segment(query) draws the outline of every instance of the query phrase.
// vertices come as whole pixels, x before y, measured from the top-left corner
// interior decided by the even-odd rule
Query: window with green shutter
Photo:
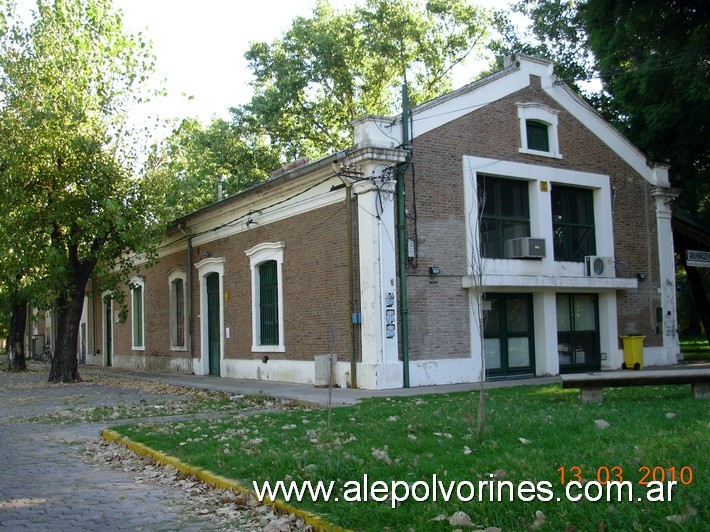
[[[132,290],[133,343],[133,348],[144,348],[144,329],[143,286],[141,285],[135,285]]]
[[[180,347],[185,345],[185,336],[184,332],[185,326],[185,312],[184,281],[180,278],[176,278],[172,284],[173,292],[172,296],[173,310],[172,325],[173,323],[172,344],[174,346]]]
[[[548,131],[548,125],[543,122],[536,120],[526,120],[527,149],[546,152],[550,152],[550,147]]]
[[[278,286],[277,261],[267,261],[259,266],[259,311],[260,341],[260,345],[279,345],[279,327],[278,304]]]

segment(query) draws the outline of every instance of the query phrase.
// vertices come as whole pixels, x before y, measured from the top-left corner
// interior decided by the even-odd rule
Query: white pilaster
[[[357,198],[358,212],[359,264],[360,281],[362,362],[358,365],[358,387],[368,389],[398,388],[402,386],[402,364],[398,356],[398,301],[396,281],[395,216],[395,181],[375,178],[358,182],[353,185],[353,191]]]
[[[653,357],[646,363],[660,365],[673,364],[677,361],[680,351],[677,329],[675,268],[674,248],[672,230],[672,202],[678,195],[676,190],[666,187],[652,187],[651,191],[656,201],[656,211],[659,264],[660,291],[662,314],[662,321],[659,325],[663,336],[663,349],[660,355]]]

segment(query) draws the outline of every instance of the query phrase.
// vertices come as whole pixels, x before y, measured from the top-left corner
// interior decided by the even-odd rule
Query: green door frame
[[[486,368],[486,379],[503,379],[535,375],[535,351],[533,301],[532,294],[526,293],[490,293],[485,295],[485,301],[499,300],[500,304],[499,320],[497,333],[491,333],[487,331],[484,335],[484,346],[486,339],[500,339],[501,368],[493,369]],[[507,302],[513,299],[521,299],[526,301],[528,326],[526,332],[509,332],[507,313]],[[509,342],[510,338],[528,338],[529,366],[509,367]],[[490,319],[490,314],[486,319]]]

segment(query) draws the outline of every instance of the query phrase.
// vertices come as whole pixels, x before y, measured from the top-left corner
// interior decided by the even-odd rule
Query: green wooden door
[[[112,302],[110,298],[106,298],[104,302],[104,328],[105,332],[104,339],[105,339],[104,346],[105,360],[106,366],[112,366],[112,325],[113,321],[112,312]]]
[[[259,266],[260,296],[259,300],[260,322],[260,341],[261,345],[279,345],[278,291],[277,266],[276,261],[268,261]]]
[[[220,372],[220,307],[219,284],[219,276],[216,272],[206,276],[207,300],[207,328],[208,344],[209,374],[219,376]]]

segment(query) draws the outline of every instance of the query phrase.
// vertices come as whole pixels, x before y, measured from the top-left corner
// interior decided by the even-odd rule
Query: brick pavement
[[[182,490],[166,486],[135,482],[133,474],[87,463],[81,460],[82,443],[98,439],[99,431],[107,424],[88,424],[70,425],[17,422],[19,417],[60,410],[70,405],[90,406],[142,401],[147,394],[105,386],[46,385],[46,372],[21,375],[0,372],[0,529],[15,530],[62,530],[83,531],[112,530],[191,531],[214,529],[214,525],[204,517],[189,515]]]

